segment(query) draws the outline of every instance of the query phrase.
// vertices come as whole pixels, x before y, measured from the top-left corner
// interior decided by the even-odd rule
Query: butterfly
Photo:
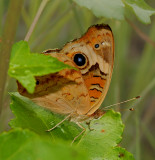
[[[79,123],[80,122],[86,119],[94,113],[101,105],[108,91],[112,75],[113,70],[114,58],[114,39],[113,34],[111,29],[108,25],[102,24],[98,24],[92,26],[88,28],[87,32],[80,38],[72,41],[68,43],[61,49],[50,49],[43,52],[43,54],[47,54],[57,58],[60,61],[64,62],[64,63],[77,68],[77,70],[71,69],[65,69],[53,74],[46,75],[44,76],[36,77],[36,86],[34,94],[29,94],[23,86],[18,82],[18,90],[21,95],[28,97],[33,101],[39,105],[44,107],[56,113],[67,115],[67,119],[69,117],[81,127]]]

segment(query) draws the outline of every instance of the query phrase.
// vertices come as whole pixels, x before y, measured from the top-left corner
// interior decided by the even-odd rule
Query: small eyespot
[[[95,48],[99,48],[99,44],[95,44]]]
[[[83,54],[79,53],[76,53],[78,54],[75,54],[73,59],[77,66],[81,66],[80,67],[85,65],[86,63],[86,58]]]

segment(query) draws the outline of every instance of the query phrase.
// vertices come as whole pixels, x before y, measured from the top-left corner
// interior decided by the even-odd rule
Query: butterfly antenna
[[[126,100],[125,101],[114,104],[104,107],[103,109],[106,109],[111,107],[114,106],[125,103],[131,101],[135,100],[140,98],[140,96],[139,96]],[[130,110],[133,111],[133,109]]]

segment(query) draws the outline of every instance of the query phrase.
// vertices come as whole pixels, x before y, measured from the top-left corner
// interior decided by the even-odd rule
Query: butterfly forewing
[[[60,50],[48,50],[43,53],[45,54],[49,54],[54,57],[59,58],[57,59],[78,69],[77,71],[72,69],[65,69],[57,73],[38,77],[35,78],[37,83],[34,94],[29,94],[24,87],[23,87],[18,82],[18,87],[19,93],[32,99],[36,103],[57,113],[64,114],[76,113],[73,115],[90,115],[96,111],[100,106],[104,99],[107,93],[110,83],[113,69],[114,57],[114,42],[112,32],[108,25],[95,25],[90,27],[86,33],[82,37],[78,39],[68,43]]]
[[[87,113],[89,115],[93,113],[99,108],[105,97],[107,93],[110,83],[113,69],[114,57],[114,41],[112,32],[109,26],[107,25],[96,25],[89,28],[85,35],[78,39],[65,45],[61,52],[66,54],[70,59],[74,60],[75,55],[80,54],[81,54],[86,58],[86,62],[84,66],[83,67],[76,65],[80,70],[85,83],[86,88],[87,87],[90,99],[90,107]]]

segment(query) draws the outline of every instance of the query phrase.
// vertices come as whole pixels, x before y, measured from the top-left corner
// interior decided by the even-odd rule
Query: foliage
[[[55,129],[50,132],[45,131],[54,126],[64,118],[59,115],[51,113],[50,111],[46,110],[39,106],[38,106],[28,99],[19,95],[18,93],[11,93],[11,100],[12,98],[11,108],[16,118],[10,121],[10,126],[15,129],[7,133],[3,133],[0,138],[1,143],[0,150],[3,146],[4,149],[8,147],[8,141],[12,141],[9,146],[15,145],[14,150],[10,149],[7,153],[0,155],[0,157],[12,157],[12,159],[17,159],[24,154],[24,150],[32,150],[31,153],[24,155],[27,157],[35,156],[37,160],[36,152],[36,149],[38,153],[43,147],[44,149],[39,155],[46,150],[47,156],[45,159],[50,156],[51,158],[61,151],[63,146],[59,148],[57,146],[55,143],[61,142],[60,139],[66,142],[66,146],[68,146],[62,153],[62,156],[68,160],[68,154],[63,156],[63,153],[68,152],[74,152],[69,150],[69,144],[81,131],[75,124],[68,121],[66,121],[59,126]],[[86,153],[88,154],[90,159],[130,159],[130,160],[134,159],[132,155],[124,149],[117,146],[120,142],[122,138],[121,136],[123,132],[124,127],[121,120],[120,114],[113,111],[109,109],[100,119],[95,119],[90,122],[89,126],[83,121],[83,125],[86,129],[84,134],[78,142],[77,146],[80,150],[87,151]],[[35,149],[28,146],[32,144],[36,144],[37,148]],[[49,153],[50,148],[55,151]],[[18,148],[22,148],[20,153],[15,150],[21,150]],[[59,156],[54,158],[59,160]],[[47,140],[44,138],[49,139],[47,144]],[[84,157],[79,158],[84,160]],[[41,147],[42,142],[44,145]],[[24,129],[26,129],[32,130],[30,131]],[[5,138],[5,144],[3,142]]]
[[[108,18],[112,18],[116,19],[121,20],[125,18],[125,14],[130,9],[137,17],[142,23],[146,23],[147,24],[151,22],[150,20],[150,16],[154,14],[155,14],[155,10],[145,3],[144,0],[139,1],[133,0],[114,0],[116,1],[108,0],[102,0],[98,1],[94,0],[84,0],[86,1],[80,0],[74,0],[76,3],[89,9],[98,17],[102,17],[101,16]],[[127,16],[131,16],[129,13]]]
[[[135,18],[134,14],[140,22],[146,24],[150,23],[150,17],[155,11],[151,6],[155,5],[153,0],[146,1],[142,0],[83,0],[74,0],[75,4],[71,0],[67,1],[53,0],[48,2],[38,21],[34,31],[32,32],[29,44],[33,53],[30,53],[30,49],[25,42],[20,42],[23,46],[22,54],[26,51],[25,57],[16,51],[20,51],[20,47],[14,48],[13,56],[11,58],[12,64],[10,63],[9,74],[13,77],[22,81],[23,76],[28,80],[21,82],[32,94],[35,84],[34,78],[38,73],[29,62],[28,58],[32,59],[36,56],[40,62],[42,54],[33,54],[36,52],[40,53],[44,50],[50,48],[60,47],[68,41],[81,35],[91,25],[98,23],[108,23],[111,27],[113,31],[115,40],[115,65],[111,85],[105,100],[104,101],[104,106],[128,99],[134,96],[141,95],[142,99],[132,104],[136,111],[131,114],[127,111],[124,112],[122,118],[126,125],[123,135],[123,140],[120,145],[125,147],[125,149],[118,147],[118,143],[120,143],[123,126],[120,118],[120,114],[110,111],[106,112],[102,118],[91,121],[90,128],[95,129],[90,131],[88,127],[85,123],[81,124],[86,128],[86,132],[76,141],[72,147],[69,146],[73,138],[82,130],[73,123],[66,121],[51,132],[46,132],[47,129],[52,127],[63,119],[63,116],[51,113],[36,105],[27,99],[20,96],[16,93],[11,94],[12,102],[10,107],[16,118],[9,123],[13,129],[7,132],[3,132],[0,136],[0,159],[23,159],[23,156],[33,159],[52,159],[50,157],[54,157],[53,159],[73,159],[72,157],[80,159],[86,159],[90,158],[95,159],[109,159],[133,159],[133,157],[127,150],[134,154],[135,160],[143,160],[147,159],[154,160],[155,141],[154,136],[154,126],[153,122],[154,114],[155,74],[154,51],[154,45],[150,41],[155,41],[155,20],[152,16],[152,24],[146,26],[140,23]],[[5,54],[10,54],[9,50],[12,44],[12,40],[18,41],[25,38],[25,34],[32,24],[42,1],[38,0],[33,1],[27,0],[21,8],[21,14],[16,10],[8,6],[9,0],[0,0],[0,16],[2,23],[6,23],[5,18],[8,9],[11,14],[4,29],[3,25],[0,26],[0,51],[2,54],[2,49]],[[9,103],[9,99],[6,93],[9,91],[16,90],[16,86],[13,79],[7,79],[5,86],[6,90],[3,94],[4,104],[5,109],[2,110],[2,114],[0,118],[0,132],[10,128],[5,124],[12,118],[10,111],[7,107]],[[47,57],[43,66],[39,66],[40,63],[36,64],[38,68],[42,67],[40,74],[46,74],[49,69],[54,71],[56,66],[50,63],[50,69],[46,64],[49,60]],[[6,72],[8,59],[1,55],[0,57],[6,64],[5,68],[0,68],[1,72]],[[126,21],[126,18],[136,25],[136,29]],[[13,22],[19,21],[18,30]],[[19,60],[13,58],[15,53],[20,57]],[[118,128],[114,128],[116,124],[114,120],[118,121]],[[101,134],[101,124],[105,126]],[[12,1],[15,7],[19,8],[16,3]],[[28,68],[22,69],[24,63]],[[9,33],[11,27],[14,34]],[[16,15],[21,15],[20,21]],[[22,71],[29,70],[27,74]],[[26,144],[22,143],[25,138]],[[141,35],[143,40],[137,36]],[[105,151],[109,147],[109,152]],[[5,32],[5,36],[1,35]],[[15,29],[17,32],[15,35]]]
[[[72,148],[64,143],[54,144],[49,141],[43,137],[41,137],[33,132],[29,131],[30,130],[25,130],[18,128],[16,129],[8,131],[10,132],[5,132],[0,135],[0,159],[3,160],[9,159],[12,160],[20,160],[22,159],[27,160],[31,159],[36,160],[40,159],[43,160],[50,160],[52,159],[57,160],[61,160],[65,158],[68,160],[72,160],[73,159],[78,160],[85,159],[83,160],[88,160],[87,156],[76,149],[72,147]]]
[[[9,70],[8,72],[10,76],[16,79],[27,89],[29,93],[33,93],[36,83],[35,76],[39,76],[46,75],[50,73],[54,73],[66,68],[74,68],[70,66],[63,63],[59,61],[55,58],[48,55],[33,53],[30,52],[30,49],[27,42],[23,41],[21,41],[19,42],[14,44],[12,49],[10,63]]]
[[[27,129],[27,128],[38,134],[42,136],[47,136],[51,137],[51,140],[53,137],[62,138],[68,140],[73,140],[74,136],[78,134],[80,131],[77,127],[77,125],[68,125],[71,124],[66,121],[63,123],[62,124],[61,128],[57,127],[56,129],[51,132],[46,132],[46,131],[54,126],[61,121],[64,117],[60,115],[52,113],[48,111],[43,108],[38,106],[35,104],[30,100],[29,99],[19,95],[18,93],[11,93],[11,100],[12,98],[11,109],[12,111],[16,117],[15,119],[11,120],[11,122],[9,123],[12,128],[21,127],[19,128]]]

